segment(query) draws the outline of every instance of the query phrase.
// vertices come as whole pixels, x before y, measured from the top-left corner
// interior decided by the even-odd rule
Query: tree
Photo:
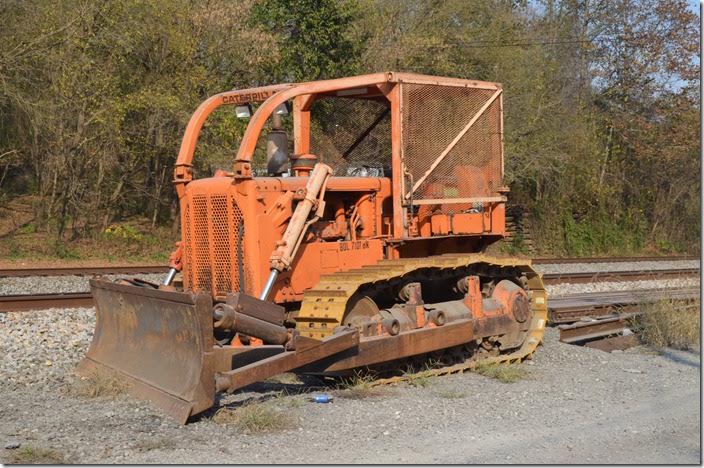
[[[278,80],[296,82],[347,76],[354,73],[358,56],[358,49],[347,36],[353,17],[355,5],[349,1],[327,0],[263,0],[254,4],[252,11],[252,23],[263,27],[272,34],[276,35],[280,54],[280,61],[271,64],[272,75]]]

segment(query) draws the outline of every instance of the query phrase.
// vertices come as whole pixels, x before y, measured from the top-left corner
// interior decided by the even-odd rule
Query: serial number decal
[[[354,250],[369,249],[369,241],[351,241],[349,242],[344,242],[340,243],[339,249],[341,252],[345,251]]]
[[[267,99],[275,93],[269,92],[260,91],[260,92],[247,93],[241,94],[227,95],[223,96],[223,104],[243,104],[249,102],[259,102],[263,101]]]

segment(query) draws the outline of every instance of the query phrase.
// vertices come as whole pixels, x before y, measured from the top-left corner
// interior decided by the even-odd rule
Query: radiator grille
[[[216,194],[210,195],[197,194],[187,196],[184,208],[184,254],[183,271],[184,285],[187,289],[195,291],[209,291],[215,296],[222,296],[229,292],[244,290],[244,257],[242,245],[244,226],[242,213],[234,198],[226,194]]]

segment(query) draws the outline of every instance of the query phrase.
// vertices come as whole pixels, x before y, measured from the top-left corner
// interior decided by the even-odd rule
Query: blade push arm
[[[317,163],[314,167],[306,186],[304,199],[298,203],[281,240],[277,242],[276,248],[270,256],[271,271],[267,282],[258,298],[265,301],[278,275],[282,271],[290,269],[298,249],[308,227],[322,216],[326,204],[323,199],[328,178],[333,172],[331,167],[322,163]],[[315,206],[316,210],[312,218],[308,220],[310,213]]]

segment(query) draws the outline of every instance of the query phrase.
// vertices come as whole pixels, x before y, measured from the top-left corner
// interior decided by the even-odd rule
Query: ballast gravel
[[[73,309],[51,309],[40,311],[0,313],[0,376],[0,388],[19,389],[52,386],[62,383],[67,372],[71,372],[85,354],[91,341],[95,325],[95,312],[93,308],[77,308]]]
[[[40,294],[66,293],[85,292],[90,291],[89,281],[91,276],[76,276],[69,275],[65,276],[47,276],[25,277],[8,277],[0,278],[0,296],[5,295]],[[162,282],[166,274],[141,274],[136,276],[142,279],[158,284]],[[103,277],[112,281],[118,278],[134,276],[136,275],[106,275]]]
[[[552,274],[562,274],[567,273],[590,272],[635,271],[635,270],[650,271],[673,269],[699,268],[700,264],[699,260],[659,260],[656,261],[616,262],[581,263],[541,264],[534,264],[534,268],[541,273]]]
[[[695,277],[693,278],[678,278],[654,280],[615,282],[587,283],[566,283],[554,285],[545,285],[548,298],[576,294],[628,290],[644,290],[663,289],[686,288],[698,288],[700,283],[699,278]]]

